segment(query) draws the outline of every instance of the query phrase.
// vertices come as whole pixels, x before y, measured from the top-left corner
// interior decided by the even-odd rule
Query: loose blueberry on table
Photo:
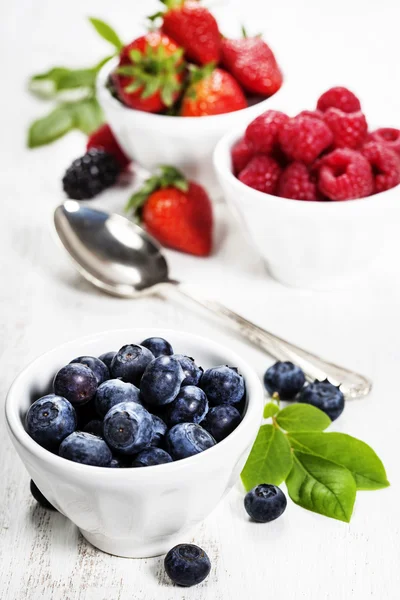
[[[264,385],[271,396],[276,393],[283,400],[293,400],[303,387],[305,383],[305,377],[303,372],[299,367],[288,361],[286,362],[282,362],[278,361],[265,372],[264,379]]]
[[[269,484],[260,484],[247,493],[244,500],[244,505],[247,512],[252,519],[257,522],[264,523],[274,520],[281,516],[286,509],[287,501],[286,497],[279,487]]]
[[[211,564],[208,555],[198,546],[191,544],[179,544],[170,550],[166,556],[164,562],[166,572],[173,582],[181,586],[187,587],[199,584],[207,577],[211,569]]]

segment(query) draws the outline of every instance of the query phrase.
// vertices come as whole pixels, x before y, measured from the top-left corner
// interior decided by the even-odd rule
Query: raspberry
[[[274,195],[275,194],[281,170],[277,162],[272,158],[262,154],[254,156],[249,163],[239,175],[239,180],[246,185],[259,191]]]
[[[374,190],[374,185],[371,167],[367,159],[359,152],[345,148],[341,149],[337,149],[324,157],[320,162],[318,185],[321,192],[331,200],[345,200],[359,198],[371,195]]]
[[[245,134],[245,139],[249,145],[254,151],[268,154],[272,152],[273,149],[276,145],[279,132],[284,124],[289,120],[288,116],[281,112],[272,110],[269,110],[259,116],[250,123],[247,128]]]
[[[335,148],[346,148],[357,149],[363,144],[366,138],[368,126],[364,115],[361,111],[350,113],[346,113],[338,108],[328,108],[324,114],[324,120],[331,130],[333,134]]]
[[[283,172],[279,181],[277,195],[286,198],[308,201],[315,201],[318,199],[317,194],[317,187],[306,165],[300,162],[292,162]]]
[[[90,199],[115,183],[121,170],[120,166],[114,157],[102,150],[91,148],[84,156],[75,160],[67,170],[62,181],[64,190],[68,197],[77,200]]]
[[[233,171],[236,176],[244,169],[250,160],[254,155],[254,153],[244,138],[241,138],[233,145],[231,153]]]
[[[363,154],[367,159],[371,165],[375,183],[375,194],[394,187],[400,183],[400,157],[392,150],[388,146],[375,142],[369,142],[361,150]]]
[[[87,146],[87,151],[91,148],[95,148],[103,150],[109,154],[113,155],[120,165],[121,169],[125,169],[130,162],[130,159],[126,156],[116,140],[112,131],[108,124],[104,124],[88,137]]]
[[[400,155],[400,130],[392,128],[381,128],[369,134],[368,139],[369,140],[381,143],[390,148]]]
[[[332,132],[324,122],[318,119],[308,116],[298,116],[288,120],[282,127],[279,133],[279,141],[282,149],[289,158],[309,164],[313,162],[321,153],[324,150],[330,146],[333,140]]]
[[[319,119],[323,119],[323,114],[321,111],[317,110],[303,110],[296,116],[306,116]]]
[[[343,112],[350,113],[359,111],[361,108],[360,102],[356,96],[349,90],[343,87],[333,87],[321,95],[317,103],[317,109],[323,112],[332,107],[342,110]]]

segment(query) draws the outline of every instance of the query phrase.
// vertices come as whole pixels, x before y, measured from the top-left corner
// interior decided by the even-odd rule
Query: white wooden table
[[[2,600],[173,600],[182,599],[242,600],[247,597],[263,597],[277,600],[398,599],[400,594],[399,469],[398,433],[400,414],[398,377],[400,358],[400,287],[398,263],[399,247],[395,239],[368,273],[349,290],[318,293],[284,288],[269,278],[239,230],[219,204],[217,249],[212,259],[203,260],[168,252],[173,272],[280,335],[370,376],[376,386],[367,399],[349,403],[336,427],[371,443],[383,460],[393,487],[381,491],[359,493],[350,526],[307,512],[290,502],[284,517],[266,527],[250,523],[243,510],[243,494],[239,485],[189,539],[203,547],[212,559],[212,573],[206,582],[188,591],[171,586],[163,574],[162,557],[145,560],[121,559],[97,552],[80,537],[75,526],[60,515],[44,511],[30,498],[28,477],[5,432],[4,417],[0,416],[0,596]],[[61,201],[60,177],[71,160],[83,151],[83,138],[75,133],[53,147],[31,152],[24,149],[25,128],[30,119],[48,108],[23,93],[27,75],[57,63],[74,65],[89,64],[108,51],[83,21],[86,13],[109,19],[127,40],[140,27],[141,16],[155,11],[157,3],[122,0],[115,4],[101,0],[57,2],[18,0],[3,7],[0,36],[2,62],[1,191],[0,247],[1,267],[0,302],[0,394],[2,401],[13,378],[35,356],[66,340],[103,329],[137,325],[170,326],[204,334],[230,343],[252,361],[260,376],[272,361],[187,307],[152,299],[125,301],[101,295],[77,276],[51,238],[49,225],[53,208]],[[321,90],[339,82],[351,86],[364,98],[365,109],[373,122],[399,125],[398,104],[400,85],[397,63],[399,53],[398,10],[392,0],[371,3],[337,0],[331,7],[314,0],[303,3],[287,0],[276,3],[236,0],[216,8],[243,23],[253,20],[279,52],[298,109],[311,105]],[[121,207],[130,190],[120,188],[102,201],[111,209]]]

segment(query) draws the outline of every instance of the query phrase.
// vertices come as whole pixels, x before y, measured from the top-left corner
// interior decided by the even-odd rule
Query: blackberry
[[[121,169],[115,157],[99,149],[91,148],[85,155],[75,160],[67,170],[63,178],[63,188],[68,197],[76,200],[91,199],[105,189],[113,185],[116,181]]]

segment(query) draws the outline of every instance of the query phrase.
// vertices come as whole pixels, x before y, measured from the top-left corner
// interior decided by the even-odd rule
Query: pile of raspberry
[[[319,97],[316,110],[304,111],[292,118],[281,112],[270,110],[261,115],[249,124],[243,137],[232,147],[232,164],[235,175],[245,184],[264,193],[292,199],[308,201],[338,201],[366,197],[392,188],[400,183],[400,129],[385,128],[370,132],[358,98],[345,87],[333,87]]]

